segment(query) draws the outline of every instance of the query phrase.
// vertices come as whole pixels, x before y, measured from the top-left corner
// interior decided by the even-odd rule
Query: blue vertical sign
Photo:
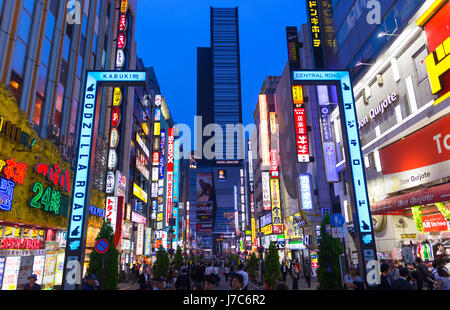
[[[356,210],[356,222],[358,230],[360,263],[366,262],[362,265],[364,276],[366,273],[366,264],[375,257],[376,251],[367,190],[367,186],[364,172],[363,159],[361,149],[355,105],[351,81],[349,72],[343,71],[293,71],[293,80],[300,84],[303,83],[315,85],[330,81],[334,84],[337,81],[342,95],[340,106],[341,120],[345,143],[344,146],[347,155],[346,164],[351,181],[353,192],[351,198]]]
[[[146,72],[130,71],[87,71],[83,106],[80,125],[76,167],[75,169],[70,212],[64,268],[63,285],[64,289],[75,289],[75,283],[72,283],[72,279],[67,279],[68,266],[68,262],[75,260],[79,262],[80,266],[83,266],[85,250],[87,218],[87,213],[89,209],[90,195],[90,182],[89,173],[94,169],[90,169],[93,136],[98,87],[102,86],[136,86],[145,85],[146,81]]]
[[[175,219],[174,234],[175,238],[174,236],[173,242],[177,242],[178,240],[178,208],[179,210],[178,206],[175,206],[173,209],[173,218]],[[176,249],[176,247],[173,248]]]

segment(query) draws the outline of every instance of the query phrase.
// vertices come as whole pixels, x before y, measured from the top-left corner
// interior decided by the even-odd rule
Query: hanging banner
[[[270,179],[269,172],[263,172],[261,173],[262,177],[262,187],[263,205],[263,209],[266,210],[271,210],[270,190]]]

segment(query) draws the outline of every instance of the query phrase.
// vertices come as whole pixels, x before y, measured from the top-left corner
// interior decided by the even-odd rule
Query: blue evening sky
[[[196,115],[197,85],[196,76],[197,72],[197,47],[210,47],[210,7],[238,7],[239,17],[241,76],[241,87],[244,125],[254,123],[253,114],[262,85],[266,76],[275,75],[281,75],[287,60],[287,52],[285,26],[299,26],[306,22],[306,5],[304,0],[138,0],[136,36],[138,57],[143,59],[145,66],[154,67],[160,86],[162,94],[166,99],[173,118],[176,123],[183,123],[190,126],[193,134],[194,115]]]

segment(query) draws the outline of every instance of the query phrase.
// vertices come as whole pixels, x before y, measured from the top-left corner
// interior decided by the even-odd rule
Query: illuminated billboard
[[[295,84],[324,85],[322,84],[338,85],[339,105],[343,135],[347,172],[348,172],[351,186],[351,201],[356,211],[355,226],[357,230],[359,242],[358,244],[361,249],[361,261],[364,261],[362,273],[366,275],[366,264],[370,261],[376,260],[376,249],[368,197],[366,180],[364,169],[364,161],[362,155],[360,139],[358,129],[358,121],[356,117],[356,112],[351,80],[349,72],[345,71],[293,71],[293,80]]]
[[[99,86],[141,86],[146,84],[146,72],[124,71],[109,71],[105,72],[93,71],[88,71],[87,73],[84,97],[84,101],[81,107],[80,133],[76,160],[74,175],[72,199],[68,229],[65,266],[69,260],[82,260],[82,246],[81,242],[86,233],[84,224],[86,220],[85,215],[85,208],[89,206],[90,193],[89,184],[89,172],[94,170],[88,168],[91,160],[92,149],[93,133],[97,102],[97,91]],[[65,288],[73,289],[74,285],[65,283]]]
[[[267,96],[262,93],[259,97],[259,103],[260,125],[260,139],[261,151],[262,165],[269,166],[270,164],[270,159],[269,140],[268,119],[267,100]]]
[[[263,172],[261,173],[262,177],[262,191],[263,205],[263,209],[266,210],[271,210],[270,190],[270,177],[269,172]]]

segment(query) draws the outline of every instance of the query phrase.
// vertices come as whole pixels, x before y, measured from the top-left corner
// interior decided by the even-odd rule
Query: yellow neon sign
[[[433,52],[426,57],[425,60],[426,65],[429,76],[429,79],[432,93],[436,94],[443,89],[443,85],[441,81],[441,77],[450,70],[450,37],[448,37],[442,44],[437,47],[435,52]],[[440,103],[446,99],[450,97],[450,91],[449,91],[434,102],[435,106]]]

